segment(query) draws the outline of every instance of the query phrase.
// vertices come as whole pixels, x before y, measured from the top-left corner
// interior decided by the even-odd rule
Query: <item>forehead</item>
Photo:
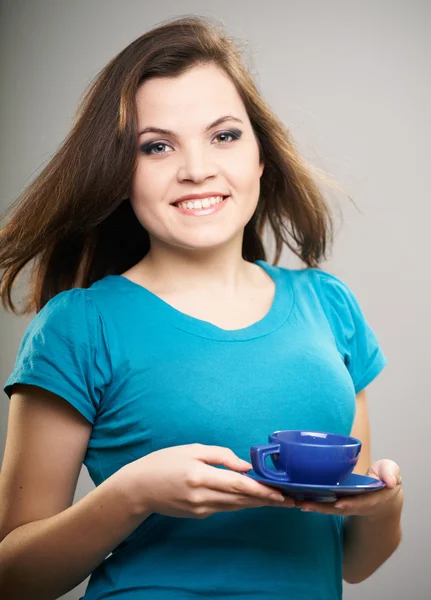
[[[147,81],[139,88],[136,97],[139,124],[141,127],[151,125],[169,128],[170,124],[178,129],[178,124],[185,120],[189,123],[193,121],[201,122],[205,125],[223,114],[234,114],[240,118],[246,118],[246,111],[241,99],[235,87],[227,75],[217,67],[213,65],[195,67],[188,72],[173,78],[154,78]]]

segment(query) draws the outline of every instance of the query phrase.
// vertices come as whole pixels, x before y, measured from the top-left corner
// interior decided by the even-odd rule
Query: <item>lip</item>
[[[177,203],[189,200],[197,200],[209,197],[220,196],[224,197],[225,198],[229,195],[218,192],[210,191],[205,193],[197,194],[193,194],[185,195],[177,199],[170,204],[177,204]]]

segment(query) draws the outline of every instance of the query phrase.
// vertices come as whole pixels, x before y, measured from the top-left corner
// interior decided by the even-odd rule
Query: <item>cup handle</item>
[[[262,477],[281,480],[285,482],[290,481],[290,477],[285,473],[271,469],[266,468],[266,458],[272,454],[280,454],[280,444],[271,444],[269,445],[260,445],[251,447],[250,452],[251,461],[255,472]]]

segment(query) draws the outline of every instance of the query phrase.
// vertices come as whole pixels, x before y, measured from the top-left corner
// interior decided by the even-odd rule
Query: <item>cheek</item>
[[[257,167],[253,166],[248,168],[243,164],[242,168],[236,179],[238,188],[239,189],[249,194],[254,192],[259,195],[260,187],[260,173]]]
[[[150,169],[148,164],[143,161],[138,163],[134,174],[132,186],[132,195],[138,198],[152,193],[153,191],[157,192],[161,186],[161,181],[159,181],[160,177],[158,177],[157,169]]]
[[[225,171],[238,191],[243,190],[249,192],[256,188],[260,181],[261,169],[259,162],[259,157],[258,148],[252,147],[248,147],[246,152],[242,152],[237,154],[232,154],[225,165]]]
[[[134,176],[131,190],[130,201],[136,215],[141,222],[145,219],[152,219],[156,218],[158,206],[160,203],[160,198],[166,197],[166,177],[159,177],[155,169],[151,170],[146,165],[145,167],[138,165]]]

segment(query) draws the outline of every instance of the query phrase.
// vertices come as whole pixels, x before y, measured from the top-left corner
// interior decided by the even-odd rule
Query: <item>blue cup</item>
[[[280,481],[298,483],[322,485],[335,485],[341,483],[352,473],[358,460],[362,444],[360,440],[352,437],[330,433],[301,430],[281,430],[273,433],[268,436],[269,445],[259,445],[251,447],[250,451],[251,461],[255,472],[262,477]],[[268,468],[266,462],[267,456],[271,457],[274,468]]]

